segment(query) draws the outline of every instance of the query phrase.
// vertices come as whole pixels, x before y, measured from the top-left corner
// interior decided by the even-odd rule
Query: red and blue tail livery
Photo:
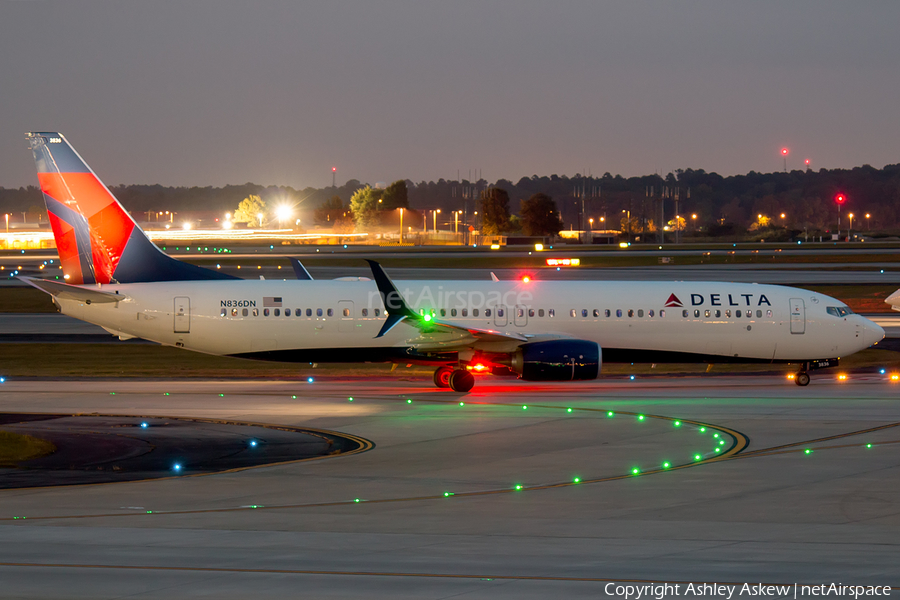
[[[39,181],[53,231],[65,279],[69,284],[95,284],[224,279],[233,278],[227,275],[178,261],[168,256],[155,246],[108,189],[62,135],[56,132],[33,132],[26,135],[35,159]]]

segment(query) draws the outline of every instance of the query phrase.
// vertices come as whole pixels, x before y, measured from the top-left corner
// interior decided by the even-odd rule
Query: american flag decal
[[[263,297],[263,307],[282,307],[282,297]]]

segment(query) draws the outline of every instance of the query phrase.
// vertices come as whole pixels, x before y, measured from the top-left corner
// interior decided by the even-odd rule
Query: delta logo
[[[669,297],[665,304],[665,307],[683,307],[683,304],[677,296],[673,292]]]

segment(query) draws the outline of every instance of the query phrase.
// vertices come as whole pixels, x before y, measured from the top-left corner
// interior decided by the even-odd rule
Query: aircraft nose
[[[867,347],[872,345],[884,339],[885,335],[885,330],[880,326],[870,320],[866,319],[864,326],[864,341],[867,345]]]

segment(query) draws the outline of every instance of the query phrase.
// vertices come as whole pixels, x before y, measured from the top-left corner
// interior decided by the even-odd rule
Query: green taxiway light
[[[459,402],[459,406],[464,406],[464,402]]]
[[[581,479],[579,477],[575,477],[572,482],[577,484],[581,482]]]
[[[873,444],[870,443],[866,444],[867,449],[868,448],[870,448],[873,446],[871,445]]]
[[[359,498],[355,498],[354,501],[355,503],[359,503],[360,501],[360,499]]]
[[[612,411],[608,411],[607,414],[608,417],[611,418],[614,416],[614,412]]]
[[[152,514],[152,512],[153,511],[150,510],[146,511],[146,514]]]
[[[570,413],[572,412],[572,408],[567,408],[567,412]]]
[[[718,453],[722,450],[718,447],[715,447],[714,450],[717,454]]]
[[[292,399],[296,399],[297,397],[296,395],[292,395]]]
[[[515,486],[515,490],[520,490],[524,487],[520,484],[516,484]]]
[[[810,449],[808,448],[804,450],[804,453],[808,455],[812,453],[813,451]]]
[[[221,393],[217,395],[220,397],[224,397],[224,395],[225,394]]]
[[[643,415],[638,415],[638,420],[644,420],[645,416]]]
[[[696,454],[695,456],[694,454],[694,460],[697,461],[701,460],[702,456],[700,454]]]
[[[408,399],[406,400],[407,404],[411,404],[412,402],[412,400],[410,399]]]
[[[445,492],[443,493],[444,497],[449,497],[454,495],[454,493],[450,492]]]
[[[171,394],[167,392],[163,395],[168,396]]]
[[[680,427],[681,423],[681,422],[676,420],[676,421],[673,422],[673,426],[678,427]]]
[[[640,469],[636,467],[632,469],[631,473],[634,475],[636,475],[640,473]]]
[[[664,462],[662,465],[663,468],[666,469],[670,468],[670,463],[667,461],[668,462]]]
[[[527,408],[527,405],[523,405],[522,408],[523,410],[527,410],[528,406]]]
[[[352,402],[355,399],[352,397],[348,397],[348,401]]]
[[[705,432],[706,430],[706,428],[704,427],[702,427],[698,430],[701,432]]]
[[[116,395],[116,393],[114,392],[110,392],[110,395]]]
[[[719,443],[720,445],[724,445],[725,444],[725,440],[720,440]]]
[[[714,438],[718,438],[719,436],[718,432],[717,434],[716,432],[713,436]]]

